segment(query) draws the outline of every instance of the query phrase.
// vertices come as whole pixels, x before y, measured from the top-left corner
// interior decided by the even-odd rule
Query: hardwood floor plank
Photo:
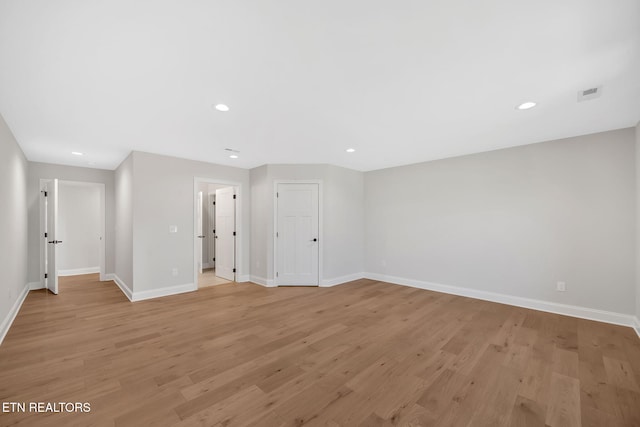
[[[640,389],[636,380],[631,366],[628,362],[611,358],[605,356],[603,358],[605,370],[610,384],[636,392],[640,392]]]
[[[577,379],[553,372],[551,382],[551,394],[546,419],[546,423],[551,427],[568,427],[581,426],[580,396],[579,383]]]
[[[517,396],[511,415],[511,418],[508,425],[514,427],[545,427],[546,423],[545,421],[546,407],[539,404],[539,403],[521,396]]]

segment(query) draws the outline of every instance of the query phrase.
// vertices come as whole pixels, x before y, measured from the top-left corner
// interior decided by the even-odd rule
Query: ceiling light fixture
[[[72,155],[81,156],[83,155],[83,153],[75,151],[72,151],[71,153]]]
[[[520,110],[527,110],[532,108],[536,106],[537,105],[535,102],[527,101],[529,102],[525,102],[517,106],[516,108]]]
[[[349,148],[345,150],[347,151],[345,152],[352,153],[356,151],[354,148]]]
[[[238,155],[233,154],[229,156],[229,157],[233,159],[237,159],[238,157]]]
[[[219,111],[224,112],[225,112],[229,111],[229,107],[225,104],[216,104],[214,108]]]

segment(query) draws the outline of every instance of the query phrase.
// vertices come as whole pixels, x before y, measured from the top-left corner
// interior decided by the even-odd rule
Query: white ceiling
[[[482,0],[348,0],[252,0],[0,0],[0,110],[29,160],[114,169],[132,149],[249,168],[268,163],[330,163],[363,171],[631,126],[640,119],[640,0]],[[602,84],[604,94],[594,101],[577,103],[577,91]],[[513,107],[528,99],[539,103],[533,110],[519,111]],[[219,113],[210,106],[221,102],[229,105],[232,111]],[[240,150],[239,159],[229,159],[226,147]],[[87,153],[83,157],[73,156],[71,150]],[[350,154],[344,151],[351,146],[358,151]]]

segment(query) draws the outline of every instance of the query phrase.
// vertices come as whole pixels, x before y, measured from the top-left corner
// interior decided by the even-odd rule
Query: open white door
[[[196,209],[196,239],[198,240],[196,243],[196,256],[198,268],[198,273],[202,275],[203,267],[203,245],[205,237],[203,233],[203,192],[199,191],[197,194]]]
[[[319,246],[318,242],[319,234],[319,184],[278,184],[277,191],[276,269],[276,285],[281,286],[319,286]]]
[[[216,276],[229,280],[235,281],[235,192],[233,187],[224,188],[216,190],[215,195],[216,208],[215,213],[215,272]]]
[[[208,196],[208,202],[209,210],[208,208],[209,220],[209,227],[207,231],[208,241],[209,258],[208,261],[211,268],[215,268],[215,203],[215,193],[210,193]]]
[[[47,277],[46,281],[47,287],[53,294],[58,294],[58,276],[56,256],[58,244],[63,243],[57,239],[57,227],[58,205],[58,180],[55,179],[47,183],[45,189],[46,193],[46,211],[47,219],[46,223],[47,243],[46,271]]]

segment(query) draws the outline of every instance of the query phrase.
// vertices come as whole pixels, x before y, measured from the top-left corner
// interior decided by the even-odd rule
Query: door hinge
[[[276,237],[278,238],[279,237],[279,233],[277,231],[276,233]]]
[[[216,205],[216,202],[214,200],[213,205]]]
[[[45,238],[48,237],[48,233],[45,232],[44,235]]]
[[[233,273],[236,273],[236,269],[234,267],[233,269]]]
[[[236,236],[236,232],[234,230],[233,235],[234,236]]]
[[[47,191],[44,191],[44,197],[47,197],[48,194]]]
[[[276,273],[276,277],[279,277],[279,273],[277,271]]]
[[[236,199],[236,195],[234,193],[233,198],[234,199]]]
[[[46,272],[44,275],[45,280],[47,277],[48,279],[48,275]]]
[[[213,234],[215,234],[215,229],[213,229]]]
[[[215,261],[215,257],[211,259],[213,260],[212,261],[216,262]]]
[[[277,198],[279,198],[279,192],[277,192],[276,195]]]

